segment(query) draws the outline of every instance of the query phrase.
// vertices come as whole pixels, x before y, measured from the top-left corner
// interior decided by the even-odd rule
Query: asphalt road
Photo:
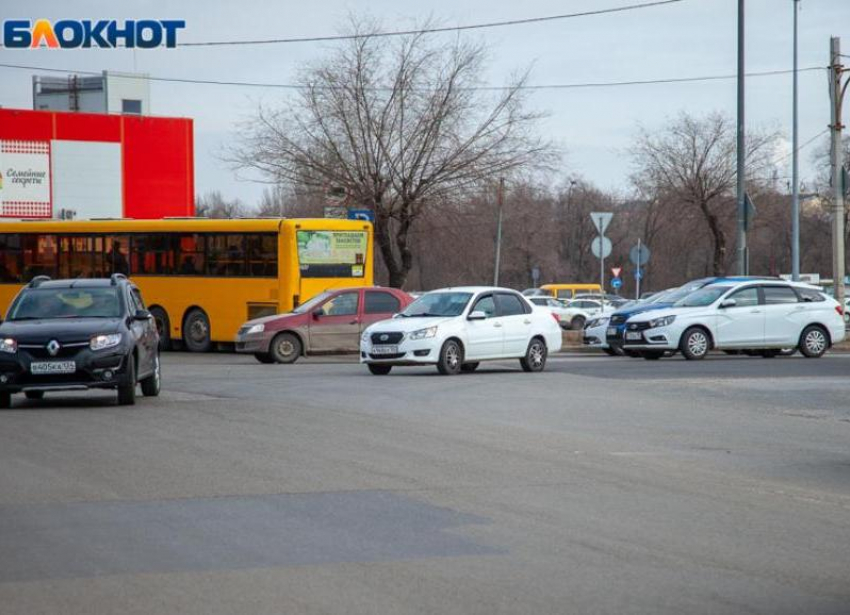
[[[831,355],[822,359],[713,357],[699,363],[673,359],[657,362],[586,355],[554,358],[545,374],[524,374],[514,362],[484,367],[475,374],[446,378],[429,369],[400,369],[378,378],[351,361],[313,360],[290,366],[265,366],[239,355],[165,355],[163,395],[128,408],[115,406],[112,395],[50,397],[41,402],[21,401],[0,416],[0,614],[98,614],[503,613],[766,613],[850,613],[850,355]]]

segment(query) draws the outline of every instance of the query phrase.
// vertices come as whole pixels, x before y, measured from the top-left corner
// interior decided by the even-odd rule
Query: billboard
[[[0,140],[0,217],[51,218],[53,213],[50,168],[50,141]]]
[[[366,232],[358,231],[297,231],[297,246],[300,269],[302,277],[363,277],[368,237]]]

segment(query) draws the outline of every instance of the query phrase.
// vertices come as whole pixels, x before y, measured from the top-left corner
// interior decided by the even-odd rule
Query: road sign
[[[619,278],[622,271],[622,267],[614,267],[610,269],[614,278]]]
[[[607,237],[597,236],[592,240],[591,247],[594,256],[601,259],[607,258],[612,253],[612,243]]]
[[[642,266],[648,263],[650,256],[650,250],[644,245],[640,244],[633,247],[630,252],[630,259],[632,263],[638,266]]]
[[[616,277],[612,279],[611,284],[612,288],[617,289],[619,289],[622,285],[622,279],[618,277]]]
[[[374,222],[374,211],[367,209],[349,209],[348,212],[348,219],[353,220],[358,220],[363,221]]]
[[[539,282],[540,276],[540,269],[538,266],[534,266],[531,270],[531,274],[534,288],[535,287],[537,287]]]
[[[599,234],[603,236],[614,214],[609,212],[591,212],[590,215],[593,222]]]
[[[641,268],[637,268],[634,273],[634,276],[636,280],[641,280],[643,276],[643,272]]]

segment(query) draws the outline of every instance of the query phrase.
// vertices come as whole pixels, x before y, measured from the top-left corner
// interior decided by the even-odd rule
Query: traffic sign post
[[[619,289],[622,285],[622,279],[618,277],[612,278],[611,285],[614,290]]]
[[[635,273],[636,287],[636,292],[635,296],[636,300],[640,298],[640,282],[643,276],[641,269],[641,266],[645,265],[648,263],[650,256],[650,251],[642,242],[639,238],[637,245],[632,248],[630,252],[630,260],[636,267]]]
[[[605,258],[610,255],[612,248],[611,242],[604,234],[614,214],[610,212],[591,212],[590,215],[592,221],[599,234],[592,242],[591,247],[593,254],[600,259],[600,283],[601,291],[604,298],[605,284],[605,265],[604,267]]]

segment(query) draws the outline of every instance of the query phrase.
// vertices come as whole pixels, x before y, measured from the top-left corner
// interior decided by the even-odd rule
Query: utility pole
[[[497,203],[498,213],[496,246],[494,274],[494,286],[499,286],[500,268],[500,260],[502,237],[503,206],[504,180],[502,176],[499,180],[497,195]]]
[[[745,131],[744,127],[745,115],[744,97],[745,93],[745,81],[744,72],[745,68],[744,53],[745,29],[744,25],[745,11],[745,0],[738,0],[738,57],[737,90],[737,227],[737,269],[738,275],[748,275],[748,255],[746,221],[747,214],[745,199],[745,157]]]
[[[639,300],[640,296],[641,276],[636,275],[636,283],[635,300]],[[642,241],[640,237],[638,240],[638,256],[641,252],[641,243]],[[636,266],[640,269],[640,263]]]
[[[798,103],[798,26],[799,0],[792,0],[794,14],[793,21],[793,75],[792,130],[792,182],[793,186],[792,197],[792,281],[799,281],[800,277],[800,220],[799,197],[799,166]]]
[[[845,264],[844,217],[845,213],[843,193],[844,189],[842,178],[843,163],[842,158],[842,102],[849,80],[842,85],[842,74],[845,70],[841,63],[840,38],[833,36],[830,40],[830,65],[829,69],[831,113],[831,177],[833,192],[832,236],[833,262],[833,285],[835,298],[843,308],[845,304]]]

